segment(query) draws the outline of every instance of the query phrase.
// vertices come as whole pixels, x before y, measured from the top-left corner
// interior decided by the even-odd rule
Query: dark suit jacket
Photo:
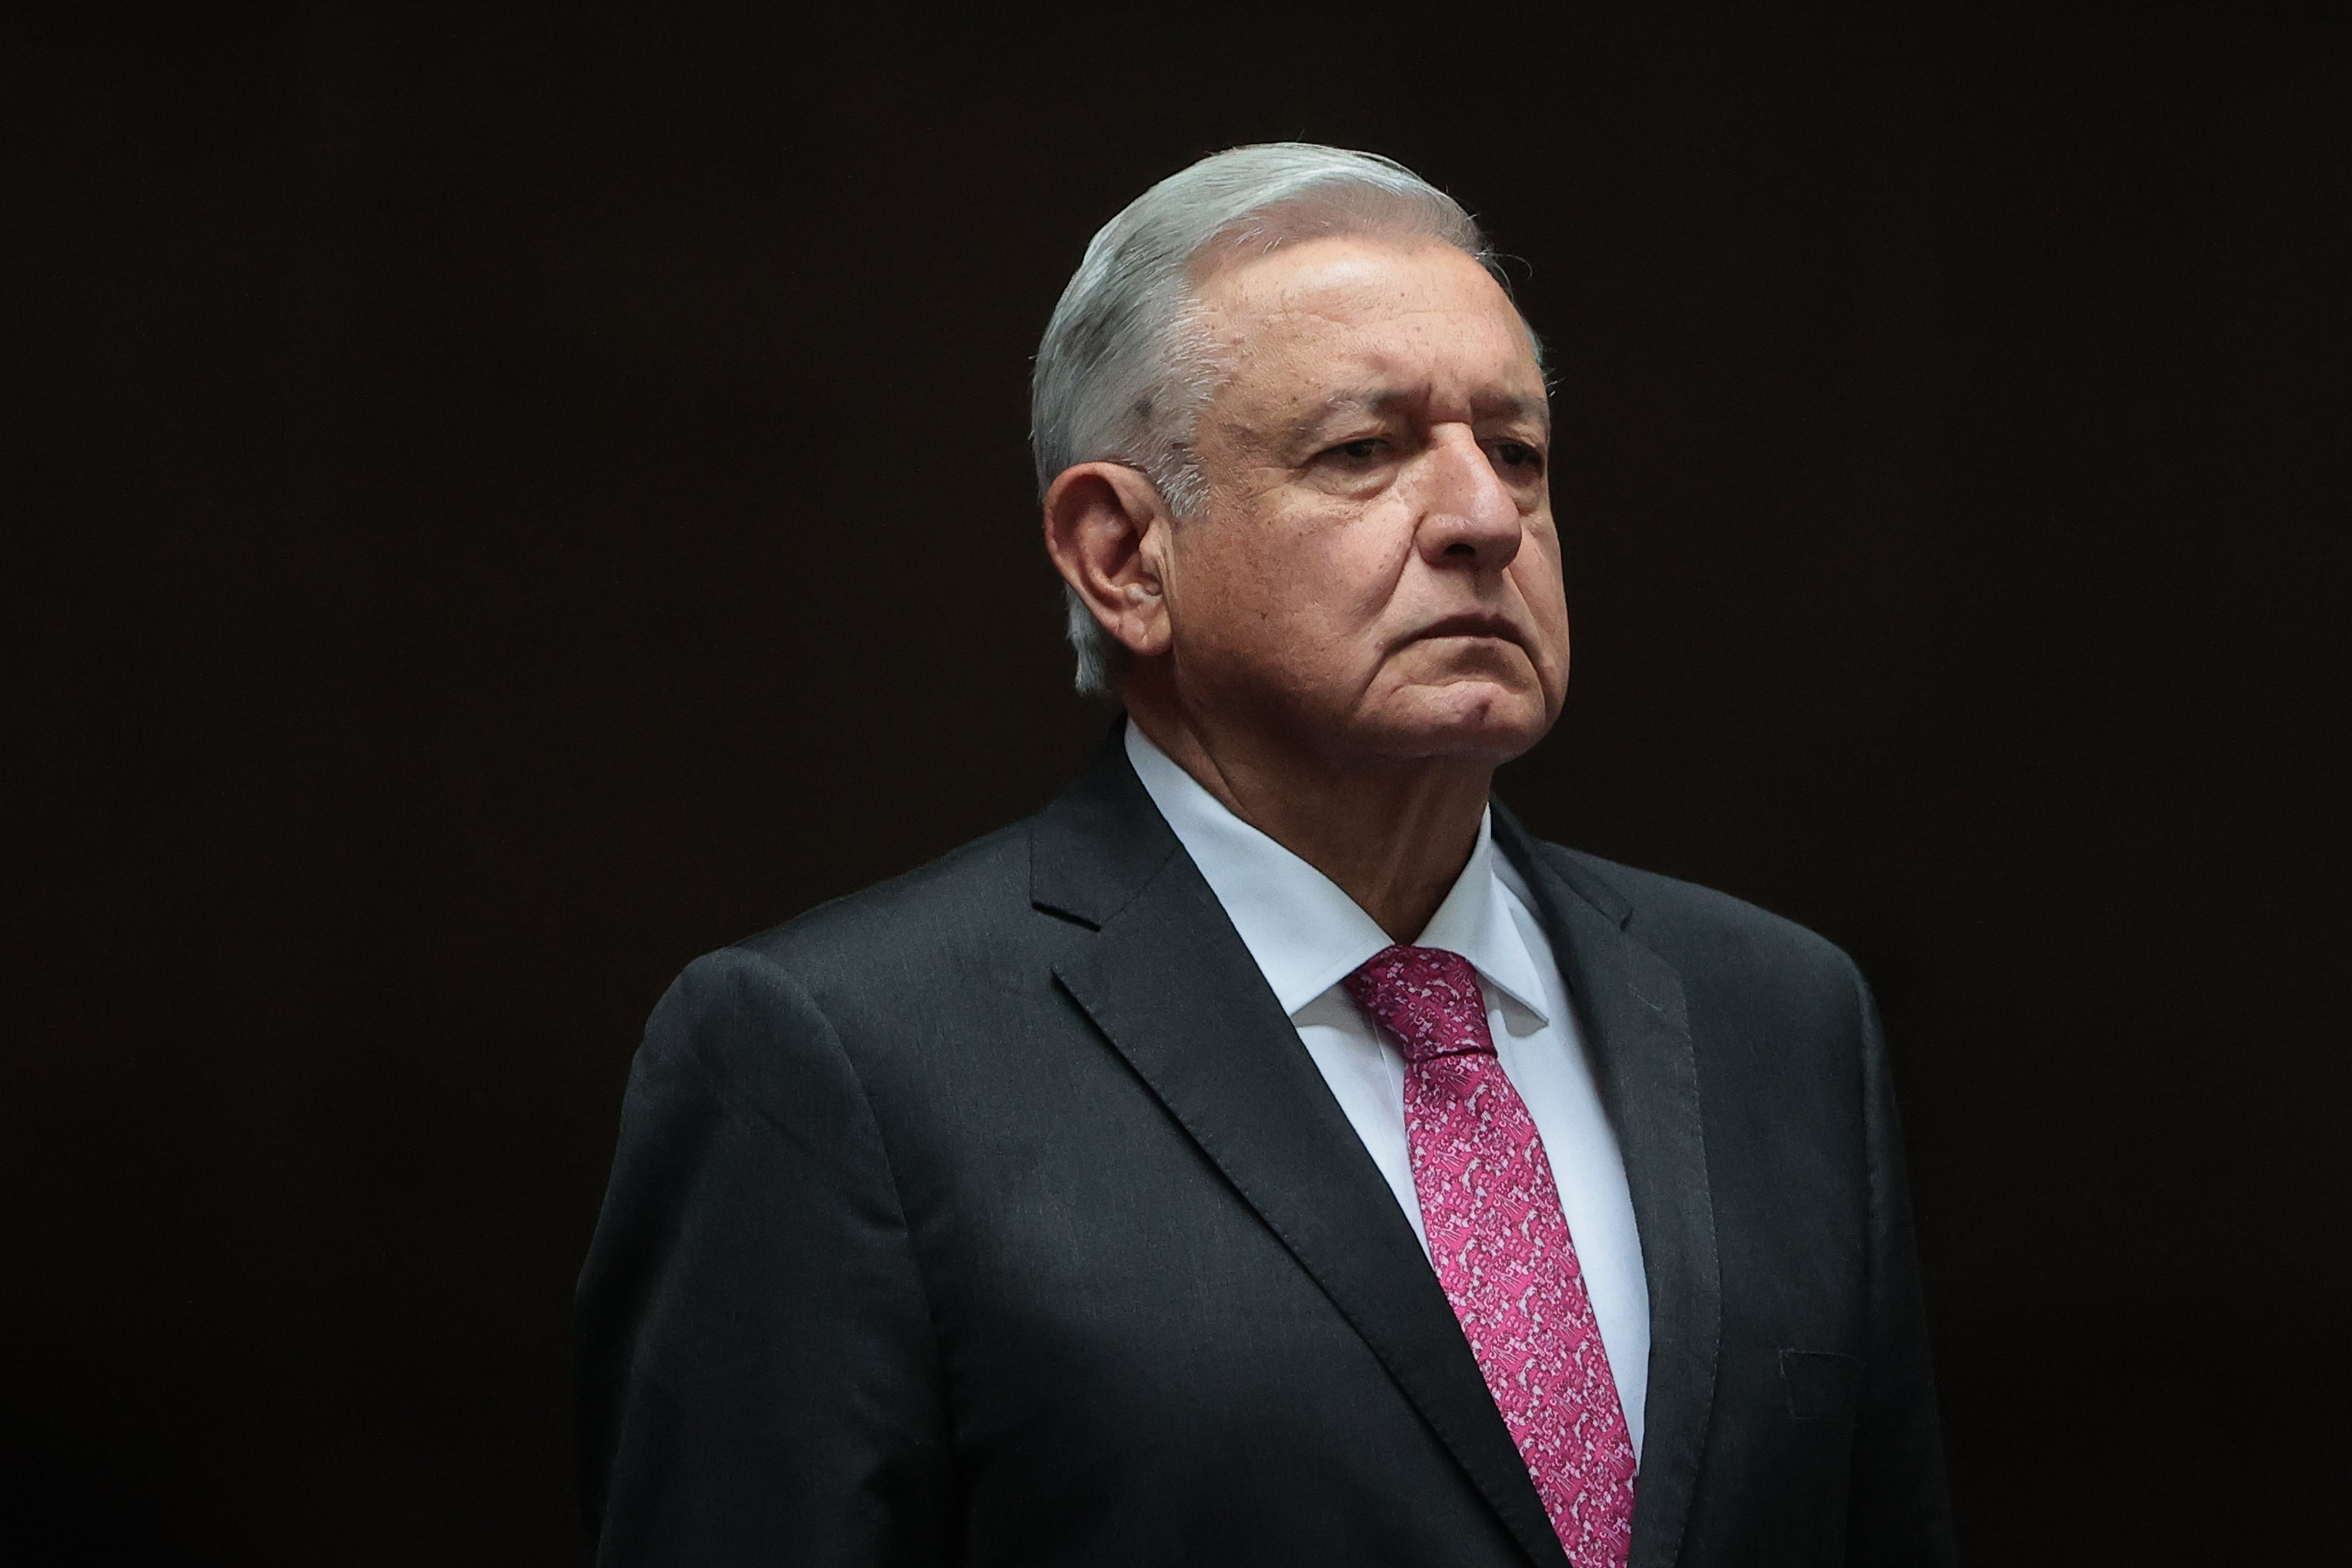
[[[610,1190],[580,1288],[578,1368],[583,1489],[602,1563],[1546,1564],[1566,1559],[1415,1236],[1212,893],[1139,784],[1116,737],[1087,774],[1032,821],[690,966],[655,1011],[629,1086]],[[1853,964],[1824,940],[1730,898],[1533,841],[1498,807],[1496,837],[1535,892],[1622,1145],[1647,1273],[1654,1331],[1633,1564],[1947,1563],[1953,1554],[1895,1117],[1873,1004]]]

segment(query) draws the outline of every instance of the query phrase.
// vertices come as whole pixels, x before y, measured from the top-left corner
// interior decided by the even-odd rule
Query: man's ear
[[[1171,637],[1161,575],[1171,517],[1155,486],[1138,470],[1118,463],[1092,462],[1074,465],[1058,475],[1045,497],[1043,523],[1046,547],[1059,572],[1114,639],[1137,656],[1148,657],[1166,651]]]

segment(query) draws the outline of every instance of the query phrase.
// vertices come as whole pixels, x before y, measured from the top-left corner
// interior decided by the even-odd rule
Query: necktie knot
[[[1472,1053],[1495,1054],[1485,1004],[1473,965],[1463,956],[1445,949],[1396,945],[1381,950],[1341,983],[1365,1013],[1391,1034],[1409,1061],[1417,1063],[1439,1057]]]

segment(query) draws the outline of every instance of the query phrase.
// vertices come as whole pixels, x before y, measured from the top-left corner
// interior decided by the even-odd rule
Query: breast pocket
[[[1851,1427],[1858,1421],[1864,1359],[1842,1354],[1783,1349],[1779,1353],[1781,1377],[1789,1415],[1798,1420],[1835,1422]]]

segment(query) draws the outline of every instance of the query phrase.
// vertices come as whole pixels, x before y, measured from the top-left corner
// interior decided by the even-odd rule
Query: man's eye
[[[1385,444],[1381,438],[1368,437],[1340,444],[1330,449],[1325,455],[1337,457],[1351,462],[1369,462],[1379,456]]]
[[[1495,448],[1496,460],[1502,465],[1528,470],[1540,470],[1543,464],[1543,455],[1539,450],[1527,444],[1515,442],[1501,442]]]

